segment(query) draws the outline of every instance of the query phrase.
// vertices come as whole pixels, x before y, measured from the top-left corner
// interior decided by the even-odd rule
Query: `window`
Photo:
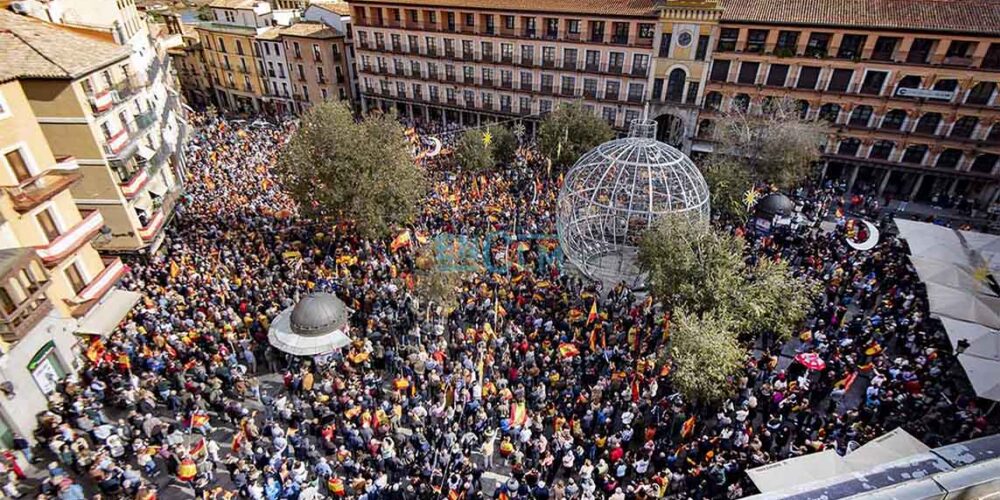
[[[666,99],[671,102],[681,102],[683,98],[683,94],[687,75],[681,68],[676,68],[668,75],[667,86],[667,92]]]
[[[970,168],[970,171],[980,173],[992,173],[998,161],[998,155],[988,153],[986,154],[979,154],[973,162]]]
[[[640,23],[638,26],[638,37],[642,39],[652,39],[655,31],[654,24],[650,23]]]
[[[557,38],[558,34],[558,29],[559,23],[558,19],[554,18],[545,18],[544,22],[546,27],[545,34],[546,38],[553,39]]]
[[[973,42],[957,40],[952,40],[946,53],[946,58],[967,58],[971,52],[973,47]]]
[[[628,42],[630,32],[629,23],[625,22],[615,22],[612,24],[613,30],[612,43],[621,44],[629,43]]]
[[[321,52],[318,44],[313,44],[312,47],[314,61],[319,62],[322,60]]]
[[[710,41],[710,36],[706,35],[700,35],[698,38],[697,48],[696,49],[695,60],[704,61],[707,56],[707,53]]]
[[[9,293],[5,288],[0,288],[0,305],[5,313],[9,315],[16,309],[16,305]]]
[[[744,93],[736,95],[733,99],[731,103],[730,109],[735,111],[742,112],[748,112],[751,100],[749,95]]]
[[[740,67],[737,83],[746,84],[755,84],[759,68],[759,63],[755,62],[743,62]]]
[[[672,41],[672,33],[662,33],[661,38],[660,45],[658,53],[658,57],[664,58],[669,57],[669,53]]]
[[[585,56],[585,63],[587,71],[600,71],[600,52],[595,50],[587,50]]]
[[[986,138],[986,142],[993,144],[1000,144],[1000,123],[995,123],[991,128]]]
[[[942,115],[939,113],[932,112],[930,113],[926,113],[920,117],[914,129],[914,133],[928,135],[936,135],[940,123],[942,119]]]
[[[935,42],[935,40],[930,39],[916,38],[913,42],[907,55],[906,62],[914,64],[926,64],[932,52]]]
[[[514,16],[504,15],[506,16],[502,16],[505,28],[505,29],[509,30],[513,30],[515,27],[515,18]]]
[[[521,49],[521,64],[529,65],[533,64],[533,46],[529,45],[522,45]]]
[[[580,35],[580,21],[573,19],[567,21],[567,31],[571,34],[576,35]]]
[[[501,58],[503,62],[513,62],[513,44],[507,43],[501,43]]]
[[[321,88],[321,96],[323,100],[327,100],[328,98],[328,90],[325,88]]]
[[[648,70],[649,56],[645,54],[636,54],[633,56],[632,71],[632,76],[645,76]]]
[[[739,34],[739,30],[734,28],[723,28],[721,31],[719,42],[716,50],[721,52],[726,51],[731,51],[735,50]]]
[[[1000,42],[995,43],[991,43],[982,61],[982,68],[987,69],[1000,69]]]
[[[552,101],[547,99],[541,99],[539,102],[539,113],[547,113],[551,112],[552,108]]]
[[[617,112],[615,108],[609,107],[604,107],[602,111],[602,116],[604,120],[614,125],[617,119]]]
[[[723,82],[727,81],[731,61],[716,59],[713,64],[710,76],[710,81],[717,82]]]
[[[832,123],[836,123],[840,113],[841,109],[840,105],[833,103],[827,103],[820,107],[818,118]]]
[[[529,97],[523,96],[519,98],[519,109],[522,114],[527,114],[531,112],[531,101]]]
[[[796,87],[800,89],[807,89],[814,90],[817,84],[821,68],[805,66],[801,68],[798,81]]]
[[[618,100],[620,88],[620,82],[614,81],[608,81],[606,84],[605,96],[603,97],[608,100]]]
[[[939,155],[935,165],[936,168],[949,169],[955,169],[961,161],[963,154],[962,150],[954,149],[946,149]]]
[[[561,80],[561,93],[564,95],[573,95],[575,92],[576,83],[575,82],[575,77],[569,76],[563,76]]]
[[[623,69],[625,57],[624,53],[618,52],[611,52],[609,55],[608,71],[614,73],[621,73]]]
[[[542,47],[542,61],[543,65],[551,66],[555,64],[555,47],[550,46]]]
[[[828,88],[829,91],[840,92],[847,92],[853,75],[853,70],[849,69],[835,69],[832,74]]]
[[[816,57],[821,58],[827,55],[828,48],[831,35],[828,33],[811,33],[805,52],[805,56],[810,57]]]
[[[841,59],[856,59],[860,58],[864,46],[867,39],[867,35],[843,35],[840,46],[838,50],[837,57]]]
[[[794,55],[797,50],[799,32],[795,31],[785,31],[783,30],[779,32],[775,49],[775,55],[782,57],[788,57]]]
[[[598,79],[586,78],[584,81],[583,87],[584,97],[591,98],[596,98],[597,94]]]
[[[936,98],[934,97],[928,98],[929,100],[948,101],[952,100],[958,88],[958,81],[955,79],[940,79],[933,86],[933,90],[951,93],[947,98]]]
[[[863,94],[876,95],[880,95],[888,74],[887,72],[877,71],[868,71],[865,76],[859,92]]]
[[[751,29],[748,33],[745,52],[754,53],[762,53],[765,47],[765,43],[768,35],[769,30]]]
[[[841,141],[838,148],[837,154],[843,156],[856,156],[860,147],[860,141],[855,138],[848,138]]]
[[[882,120],[881,129],[894,130],[900,130],[906,120],[907,114],[904,110],[897,109],[888,112]]]
[[[874,143],[869,154],[869,158],[873,159],[888,160],[894,150],[895,144],[891,141],[882,140]]]
[[[871,59],[878,61],[892,61],[896,49],[900,42],[900,38],[895,37],[879,36],[876,40],[871,57]]]
[[[988,105],[996,89],[996,83],[992,82],[980,82],[971,89],[966,99],[966,104],[979,105]]]
[[[529,72],[521,72],[520,83],[522,90],[533,90],[533,74]]]
[[[927,152],[928,148],[926,145],[913,145],[906,149],[901,159],[901,162],[905,163],[921,165]]]
[[[77,262],[74,262],[65,268],[65,274],[67,279],[70,283],[75,293],[79,294],[86,286],[86,283],[80,270]]]
[[[19,183],[21,183],[32,177],[31,170],[20,149],[14,149],[4,154],[5,160]]]
[[[39,225],[50,243],[59,237],[60,233],[59,229],[51,212],[51,208],[40,211],[36,216]]]
[[[872,117],[872,106],[857,106],[851,113],[851,117],[848,124],[854,127],[867,127]]]
[[[780,87],[785,85],[789,68],[789,65],[781,64],[772,64],[769,69],[769,73],[767,78],[766,85]]]
[[[950,137],[959,138],[970,138],[973,134],[978,123],[978,118],[971,116],[965,116],[956,121],[950,133]]]
[[[237,50],[238,55],[243,56],[244,54],[245,56],[244,51],[242,44],[240,40],[236,40],[235,42]]]
[[[465,21],[465,26],[469,27],[473,27],[475,24],[475,18],[474,14],[468,13],[464,15]]]
[[[896,92],[896,96],[902,98],[910,98],[909,96],[901,95],[905,91],[901,92],[901,89],[919,89],[921,85],[921,77],[917,75],[907,75],[900,79],[897,85]]]
[[[723,97],[721,93],[713,91],[709,92],[705,95],[704,108],[708,110],[717,111],[721,106]]]
[[[604,21],[590,21],[590,25],[591,41],[596,42],[604,42],[604,35],[605,25]]]

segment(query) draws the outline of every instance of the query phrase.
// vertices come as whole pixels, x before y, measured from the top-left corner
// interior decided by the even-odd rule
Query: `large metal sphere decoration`
[[[656,122],[651,120],[634,120],[628,137],[603,143],[582,156],[566,175],[558,200],[557,229],[561,248],[566,258],[590,279],[608,284],[623,282],[633,287],[642,286],[642,274],[637,265],[638,245],[642,234],[658,218],[669,213],[688,214],[693,222],[708,223],[710,210],[708,186],[698,168],[685,154],[670,146],[656,140]]]

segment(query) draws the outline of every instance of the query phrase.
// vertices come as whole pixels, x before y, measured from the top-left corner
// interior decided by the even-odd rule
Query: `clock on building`
[[[692,40],[692,36],[690,32],[682,32],[678,38],[678,44],[682,47],[686,47],[690,45]]]

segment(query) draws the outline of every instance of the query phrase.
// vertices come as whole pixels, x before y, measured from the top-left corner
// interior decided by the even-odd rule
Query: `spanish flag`
[[[579,350],[574,344],[570,343],[561,343],[559,346],[559,350],[560,354],[563,358],[567,358],[575,356],[580,354]]]
[[[510,425],[513,427],[519,427],[525,424],[527,420],[527,413],[525,403],[521,402],[511,404],[510,419]]]
[[[345,490],[343,481],[340,477],[332,476],[327,479],[327,487],[331,495],[339,497],[345,496]]]
[[[190,428],[201,428],[208,424],[209,420],[209,416],[204,414],[193,414],[190,420]]]
[[[169,272],[171,279],[175,278],[179,275],[180,271],[180,269],[177,263],[173,260],[170,261],[170,267]]]
[[[588,326],[592,323],[598,319],[598,314],[596,298],[595,298],[587,318],[587,324]]]
[[[850,389],[854,382],[857,377],[857,372],[851,372],[843,378],[839,380],[834,384],[834,388],[843,389],[841,390],[847,391]]]
[[[686,438],[693,432],[696,421],[695,417],[692,416],[684,422],[682,426],[681,433],[682,438]]]
[[[194,479],[197,474],[197,467],[193,459],[189,458],[185,458],[178,467],[177,474],[178,480],[186,482]]]
[[[231,444],[231,448],[233,453],[237,453],[241,447],[244,439],[244,431],[240,430],[234,434],[233,439]]]
[[[390,244],[390,248],[393,252],[397,251],[402,247],[410,245],[411,239],[411,234],[409,230],[406,230],[395,238]]]
[[[597,334],[597,329],[592,329],[589,338],[589,347],[591,351],[592,352],[596,352]]]
[[[197,456],[206,451],[206,446],[205,439],[201,438],[198,442],[193,445],[190,450],[190,454],[193,456]]]
[[[96,338],[88,347],[86,352],[86,356],[91,362],[96,364],[101,358],[106,350],[102,340]]]

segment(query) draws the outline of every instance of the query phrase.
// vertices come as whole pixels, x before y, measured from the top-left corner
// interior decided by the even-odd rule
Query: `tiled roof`
[[[350,15],[350,7],[345,1],[314,1],[310,5],[327,11],[336,14],[343,16],[347,16]]]
[[[209,5],[209,7],[217,8],[238,9],[253,9],[257,1],[255,0],[213,0]]]
[[[75,78],[127,57],[130,52],[130,48],[103,41],[99,38],[80,33],[78,29],[72,30],[32,18],[0,10],[0,82],[18,78]]]
[[[281,35],[303,37],[321,39],[328,39],[343,36],[339,31],[322,23],[316,22],[303,21],[291,25],[280,30]]]
[[[279,28],[271,27],[257,35],[256,39],[267,40],[274,40],[278,39],[281,33]]]
[[[1000,0],[720,0],[723,9],[722,22],[767,23],[922,30],[993,34],[1000,34]]]
[[[387,4],[420,7],[432,7],[463,9],[481,9],[566,14],[587,14],[626,17],[657,17],[656,7],[658,0],[359,0],[351,3],[364,3]]]

